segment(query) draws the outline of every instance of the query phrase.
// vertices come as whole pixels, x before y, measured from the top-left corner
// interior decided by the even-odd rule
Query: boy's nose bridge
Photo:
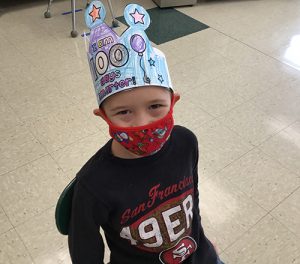
[[[146,125],[152,122],[153,122],[152,118],[147,111],[138,111],[135,116],[134,125],[135,126],[141,126]]]

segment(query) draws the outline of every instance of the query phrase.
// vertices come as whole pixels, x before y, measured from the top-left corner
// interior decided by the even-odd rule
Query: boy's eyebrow
[[[129,108],[129,106],[123,105],[122,106],[118,106],[114,108],[110,109],[110,111],[115,112],[115,111],[119,111],[124,109]]]
[[[149,103],[151,104],[156,103],[167,103],[167,100],[165,99],[155,99],[148,102]]]
[[[109,109],[110,111],[114,112],[122,110],[129,108],[131,107],[127,105],[119,105],[121,106],[117,106],[113,108]],[[159,103],[166,104],[167,102],[167,100],[165,99],[153,99],[155,100],[151,100],[146,103],[149,104],[155,104]]]

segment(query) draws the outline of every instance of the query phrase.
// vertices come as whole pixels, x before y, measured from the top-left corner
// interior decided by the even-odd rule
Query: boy
[[[104,231],[108,245],[111,251],[110,264],[154,264],[158,263],[173,264],[181,263],[200,264],[213,264],[222,263],[218,258],[213,246],[206,238],[202,229],[199,209],[197,165],[198,161],[197,138],[186,128],[174,125],[172,114],[174,104],[178,101],[179,95],[173,92],[164,55],[152,47],[144,31],[150,25],[150,19],[145,9],[137,5],[129,5],[125,8],[124,16],[129,27],[120,37],[103,23],[105,16],[104,6],[99,1],[91,3],[86,11],[86,23],[91,29],[88,57],[95,87],[99,108],[94,110],[94,114],[104,119],[108,124],[112,139],[95,154],[84,166],[77,175],[77,183],[74,192],[72,214],[69,233],[69,247],[72,260],[74,264],[90,264],[103,263],[104,253],[104,245],[99,231],[100,225]]]

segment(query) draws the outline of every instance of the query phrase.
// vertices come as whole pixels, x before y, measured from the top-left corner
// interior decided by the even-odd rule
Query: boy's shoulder
[[[179,140],[180,142],[192,144],[198,145],[197,137],[196,136],[192,131],[187,128],[183,126],[177,125],[175,125],[173,131],[173,135],[174,139]]]
[[[197,159],[198,155],[198,142],[197,138],[193,132],[187,128],[182,126],[176,125],[173,130],[171,137],[170,144],[173,151],[173,155],[177,155],[181,157],[185,156],[186,159],[193,159],[191,160]]]

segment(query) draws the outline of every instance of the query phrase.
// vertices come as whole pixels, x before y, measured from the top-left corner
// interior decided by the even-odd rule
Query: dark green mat
[[[151,41],[158,45],[181,37],[203,30],[209,27],[208,26],[180,12],[173,8],[166,8],[162,9],[158,7],[150,9],[146,10],[149,14],[151,19],[151,23],[149,27],[146,31],[147,35]],[[121,17],[117,17],[117,21],[118,20],[126,25],[124,17]]]

